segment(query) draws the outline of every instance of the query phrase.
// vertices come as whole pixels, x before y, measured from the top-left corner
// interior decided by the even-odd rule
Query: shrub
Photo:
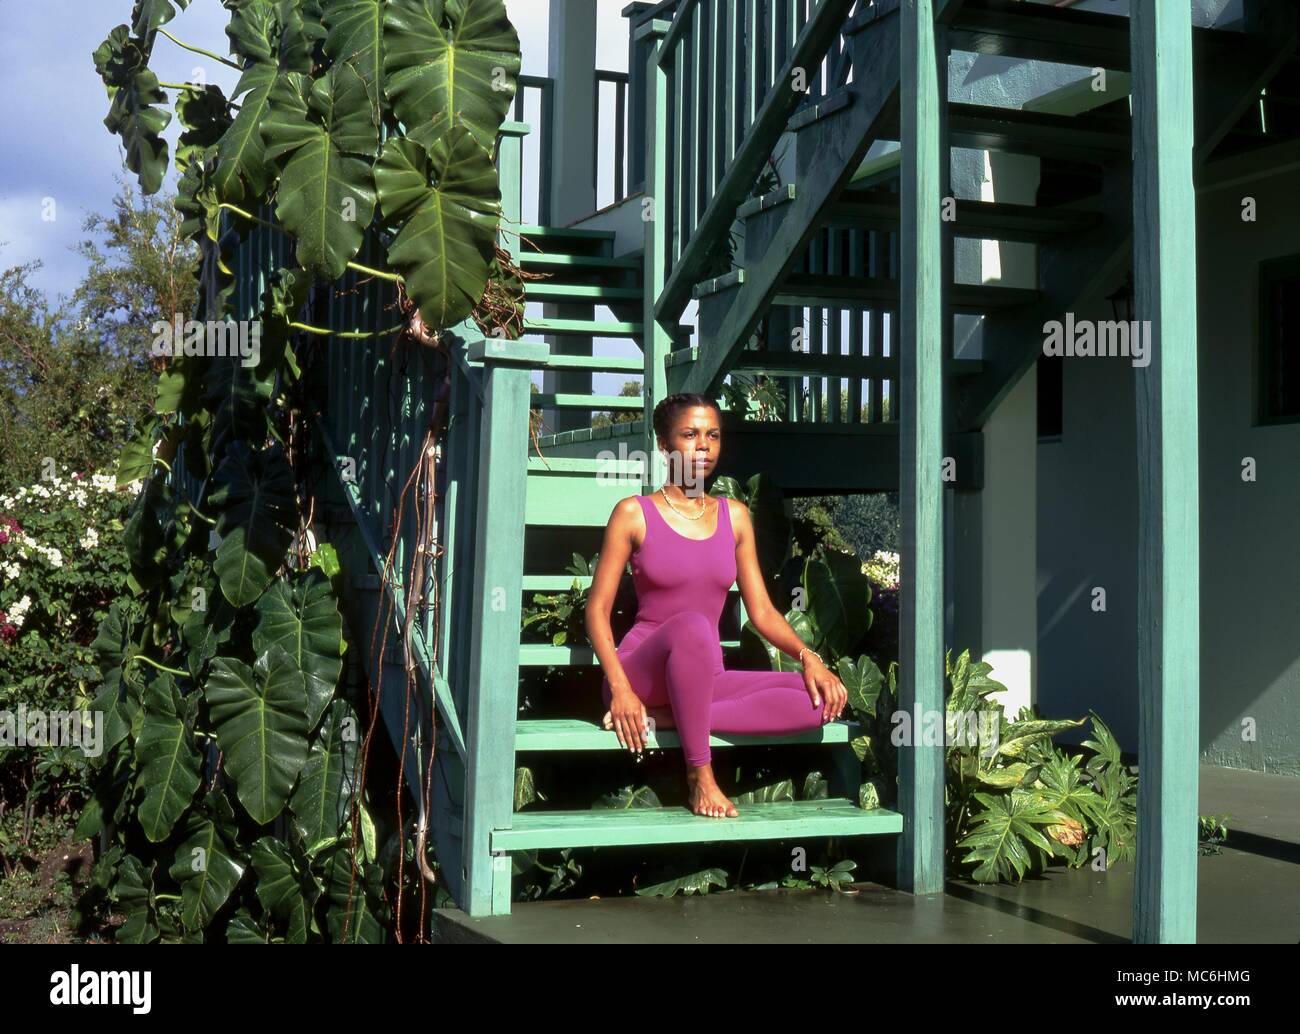
[[[120,540],[132,494],[116,491],[114,476],[64,472],[0,497],[0,709],[16,714],[21,711],[74,711],[88,708],[99,680],[90,646],[112,601],[124,592],[129,564]],[[77,748],[52,747],[35,754],[30,748],[0,741],[0,802],[27,801],[29,808],[43,798],[47,804],[85,794],[86,759]]]

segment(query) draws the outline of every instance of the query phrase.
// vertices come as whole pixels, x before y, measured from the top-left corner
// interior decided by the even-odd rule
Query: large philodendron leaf
[[[102,679],[100,693],[91,705],[92,712],[104,713],[104,727],[101,758],[130,735],[144,692],[138,664],[132,662],[141,651],[136,641],[141,618],[132,604],[118,600],[114,602],[99,626],[96,638],[91,645]]]
[[[307,860],[299,856],[283,843],[271,837],[262,837],[252,845],[251,862],[258,878],[256,888],[258,898],[266,912],[287,924],[286,943],[306,943],[314,905],[321,892],[320,884],[309,870]]]
[[[192,696],[183,700],[177,691],[171,675],[162,674],[152,681],[145,695],[143,724],[135,745],[137,765],[136,786],[142,797],[138,804],[136,814],[145,835],[151,842],[158,843],[166,839],[177,821],[188,807],[200,783],[201,758],[192,741],[196,698]]]
[[[334,62],[347,62],[361,76],[375,101],[382,93],[383,26],[385,5],[383,0],[333,0],[324,10],[324,23],[328,33],[324,45],[326,53]]]
[[[231,13],[225,32],[229,38],[231,54],[243,60],[245,69],[255,64],[275,64],[278,57],[280,25],[277,0],[222,0],[223,4]]]
[[[857,714],[871,718],[877,717],[877,703],[880,697],[884,679],[877,665],[869,657],[862,655],[855,661],[847,657],[841,657],[836,664],[836,671],[847,691],[849,705]]]
[[[131,17],[132,32],[138,37],[144,38],[147,34],[153,33],[162,25],[171,21],[176,16],[176,6],[183,10],[187,9],[192,0],[136,0]]]
[[[308,755],[306,693],[303,676],[291,658],[276,646],[259,656],[253,669],[233,658],[219,657],[213,661],[204,691],[219,745],[224,754],[226,767],[236,784],[236,796],[252,818],[260,824],[268,823],[282,811]]]
[[[221,457],[229,443],[237,441],[258,444],[266,439],[271,428],[267,408],[274,386],[273,378],[259,377],[257,368],[246,366],[237,353],[223,357],[198,355],[187,356],[186,375],[202,378],[202,402],[211,419],[205,444],[209,457]]]
[[[239,101],[240,109],[233,122],[222,137],[217,152],[217,165],[213,175],[213,184],[221,202],[249,208],[259,204],[269,189],[272,178],[272,169],[267,162],[264,145],[259,129],[268,112],[271,92],[277,77],[277,67],[270,62],[251,65],[245,69],[231,97]]]
[[[271,581],[289,546],[296,517],[295,487],[293,474],[280,448],[254,454],[242,443],[235,443],[214,475],[215,489],[208,499],[213,507],[222,510],[216,530],[221,539],[213,566],[224,596],[233,606],[242,607],[256,601]]]
[[[406,132],[427,145],[443,133],[450,122],[465,126],[485,150],[494,151],[499,128],[511,109],[521,62],[518,34],[507,16],[504,0],[390,0],[384,14],[383,36],[385,91]]]
[[[114,942],[142,944],[155,940],[159,934],[157,907],[154,885],[154,874],[158,863],[152,860],[146,869],[142,861],[132,855],[125,855],[116,869],[116,880],[112,887],[111,894],[128,918],[114,933]]]
[[[771,670],[776,671],[802,673],[802,665],[795,659],[790,657],[760,634],[751,621],[747,620],[742,628],[742,635],[751,636],[760,643],[766,654]],[[792,609],[784,615],[787,622],[803,642],[812,646],[816,637],[816,629],[808,613],[804,610]]]
[[[309,729],[314,729],[334,693],[342,668],[343,632],[342,621],[328,580],[316,570],[295,578],[292,583],[283,579],[274,583],[259,599],[256,608],[259,619],[253,634],[254,649],[260,653],[277,644],[293,657],[307,680]]]
[[[357,873],[353,873],[353,863],[347,844],[335,846],[318,860],[317,870],[323,867],[326,882],[327,926],[332,943],[384,943],[390,917],[383,893],[382,871],[377,864],[368,864],[360,856],[356,860]]]
[[[221,791],[215,790],[208,794],[202,807],[193,809],[187,820],[168,875],[181,886],[181,918],[185,927],[192,930],[206,927],[229,898],[245,871],[245,864],[234,845],[239,841],[232,808]]]
[[[371,162],[379,142],[379,131],[364,82],[349,64],[339,64],[314,81],[296,72],[280,76],[270,94],[270,111],[261,128],[266,157],[280,167],[276,214],[281,224],[295,237],[297,259],[302,268],[325,281],[338,279],[356,254],[373,217],[375,198]]]
[[[810,557],[806,562],[802,582],[806,593],[809,612],[817,632],[817,642],[836,656],[846,653],[865,633],[872,623],[869,604],[871,597],[870,582],[862,572],[860,563],[854,555],[826,551],[823,558]]]
[[[103,121],[109,131],[120,136],[126,151],[126,166],[138,176],[142,192],[147,195],[159,191],[168,166],[168,147],[161,134],[171,120],[171,112],[154,105],[166,103],[168,98],[160,87],[157,76],[148,68],[149,43],[132,37],[126,24],[115,27],[93,55],[95,66],[105,84],[110,100],[110,111]]]
[[[311,747],[310,753],[290,802],[295,827],[310,848],[341,834],[347,821],[357,776],[358,719],[347,701],[335,700]]]
[[[386,219],[401,226],[388,249],[389,263],[404,275],[406,290],[417,306],[426,325],[446,329],[467,317],[482,297],[488,280],[500,215],[500,196],[496,172],[489,155],[466,130],[456,127],[427,148],[413,140],[394,137],[387,140],[374,171],[379,202]]]
[[[177,168],[184,174],[192,164],[203,161],[233,123],[229,103],[220,89],[212,84],[201,90],[183,90],[178,97],[175,106],[178,120],[185,129],[178,141],[176,151]]]

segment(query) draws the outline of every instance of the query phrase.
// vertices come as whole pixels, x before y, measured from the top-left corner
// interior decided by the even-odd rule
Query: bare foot
[[[687,781],[690,807],[695,814],[710,817],[737,817],[739,813],[732,802],[723,794],[714,777],[711,764],[698,767],[687,767]]]

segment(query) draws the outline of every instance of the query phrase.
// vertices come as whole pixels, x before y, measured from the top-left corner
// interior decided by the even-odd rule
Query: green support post
[[[1200,703],[1198,389],[1192,37],[1189,4],[1133,4],[1131,26],[1134,168],[1134,256],[1138,321],[1151,323],[1151,364],[1135,369],[1139,488],[1138,564],[1139,789],[1137,855],[1132,924],[1134,942],[1195,942],[1197,907],[1198,742]]]
[[[900,707],[912,715],[912,742],[899,750],[899,808],[906,819],[897,854],[899,885],[917,895],[941,892],[944,884],[944,747],[925,744],[922,735],[927,713],[943,710],[944,680],[943,524],[941,467],[943,443],[943,310],[939,90],[933,0],[903,0],[901,32],[901,141],[903,160],[901,183],[901,426],[902,570],[907,581],[900,618]]]
[[[526,123],[509,121],[502,124],[498,146],[498,168],[502,206],[502,247],[508,251],[513,261],[518,265],[522,251],[519,236],[519,228],[523,221],[522,212],[522,162],[523,138],[530,133],[530,128]]]
[[[644,28],[647,51],[645,74],[646,98],[646,197],[651,207],[642,211],[644,223],[643,348],[644,363],[643,386],[645,413],[642,448],[647,460],[643,465],[643,492],[653,491],[664,483],[666,471],[656,443],[651,417],[654,408],[667,394],[666,358],[672,346],[672,337],[655,315],[658,299],[665,285],[667,253],[670,239],[667,160],[668,156],[668,72],[660,66],[660,42],[666,31],[666,24],[656,21]]]
[[[468,680],[469,710],[467,736],[468,774],[465,816],[466,908],[470,915],[509,914],[511,863],[509,854],[491,854],[492,830],[510,827],[513,809],[515,722],[517,712],[527,465],[530,368],[545,360],[550,350],[543,344],[495,339],[470,343],[469,359],[482,362],[484,390],[482,433],[478,449],[479,487],[475,509],[477,528]]]

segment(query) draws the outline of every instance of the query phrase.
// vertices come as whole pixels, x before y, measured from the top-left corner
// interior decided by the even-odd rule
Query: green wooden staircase
[[[766,469],[792,493],[871,491],[899,487],[899,229],[902,224],[897,155],[868,153],[901,136],[899,0],[680,0],[656,5],[634,29],[645,67],[645,197],[654,203],[642,241],[617,250],[614,232],[522,224],[523,124],[507,123],[499,148],[507,247],[527,275],[525,334],[520,342],[485,337],[470,324],[450,336],[450,423],[438,462],[437,523],[441,554],[427,559],[434,591],[418,600],[414,655],[423,695],[415,704],[417,730],[438,710],[435,750],[411,730],[400,637],[406,605],[401,584],[380,587],[377,573],[393,536],[418,555],[418,530],[393,523],[391,499],[419,453],[412,414],[427,415],[436,385],[418,377],[403,389],[398,422],[364,399],[398,372],[376,344],[331,359],[331,394],[321,435],[335,458],[368,451],[359,480],[342,486],[365,572],[353,605],[366,629],[384,595],[397,607],[381,659],[388,725],[411,759],[408,778],[417,798],[431,785],[427,821],[446,887],[470,916],[510,912],[513,853],[552,849],[911,834],[941,842],[942,818],[932,800],[903,795],[897,810],[858,808],[851,722],[783,738],[713,736],[718,750],[758,743],[825,748],[832,798],[745,806],[736,821],[694,817],[683,807],[620,810],[514,809],[515,768],[535,758],[578,760],[623,749],[601,728],[597,665],[590,649],[526,642],[521,637],[522,602],[532,593],[567,589],[570,555],[592,556],[616,501],[655,485],[644,459],[654,451],[645,420],[594,427],[594,413],[646,412],[670,390],[716,391],[730,373],[762,374],[783,384],[788,406],[778,420],[758,423],[727,414],[728,449],[738,473]],[[1132,238],[1129,114],[1123,92],[1100,105],[1069,98],[1037,111],[958,101],[941,106],[947,145],[1042,158],[1044,178],[1034,205],[956,198],[947,230],[943,368],[948,454],[964,457],[954,487],[979,488],[980,428],[1041,351],[1042,326],[1095,288],[1120,281]],[[939,49],[1125,71],[1128,67],[1128,19],[1013,0],[935,0]],[[1260,2],[1254,34],[1197,31],[1198,58],[1215,75],[1197,113],[1198,159],[1203,161],[1239,120],[1294,45],[1294,24],[1281,3]],[[1035,244],[1035,282],[1014,286],[954,281],[953,238]],[[545,718],[519,719],[520,701],[557,668],[594,678],[590,696],[549,707]],[[644,380],[640,399],[595,392],[592,378],[610,374]],[[964,358],[956,317],[978,319],[984,336],[981,358]],[[754,186],[783,153],[786,183],[764,192]],[[533,427],[532,413],[567,414],[564,427]],[[651,749],[678,751],[676,734],[664,729]],[[377,293],[357,326],[383,310]],[[698,303],[698,325],[683,325],[690,302]],[[787,86],[803,69],[807,91]]]

